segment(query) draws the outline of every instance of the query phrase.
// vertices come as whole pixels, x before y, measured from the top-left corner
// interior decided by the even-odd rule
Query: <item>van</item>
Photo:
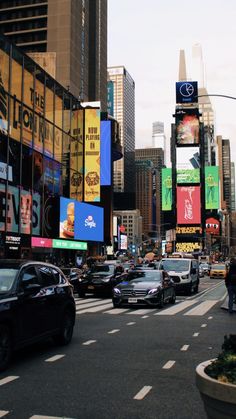
[[[169,257],[167,258],[163,258],[160,263],[159,269],[162,269],[168,272],[169,275],[175,284],[176,293],[183,292],[189,295],[195,292],[196,293],[198,292],[199,284],[199,272],[198,261],[194,259],[186,258],[173,258]]]

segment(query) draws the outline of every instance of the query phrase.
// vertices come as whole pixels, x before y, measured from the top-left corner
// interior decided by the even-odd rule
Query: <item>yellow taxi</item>
[[[227,272],[227,268],[225,264],[219,263],[217,264],[213,264],[211,265],[210,274],[210,278],[220,278],[225,279],[226,277]]]

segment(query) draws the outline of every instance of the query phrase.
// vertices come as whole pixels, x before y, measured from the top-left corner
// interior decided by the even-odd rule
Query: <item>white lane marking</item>
[[[153,312],[153,309],[138,309],[140,310],[135,310],[131,312],[127,313],[127,314],[131,315],[129,314],[133,315],[132,314],[138,315],[142,315]]]
[[[203,328],[207,327],[207,324],[202,324],[201,327]]]
[[[126,324],[128,325],[128,326],[136,324],[136,322],[130,322]]]
[[[78,299],[75,298],[76,306],[81,306],[79,305],[84,306],[82,305],[98,301],[105,301],[101,299],[90,298],[80,299],[82,300]]]
[[[0,386],[6,384],[19,378],[19,376],[8,376],[0,380]]]
[[[184,315],[189,316],[201,316],[203,315],[209,310],[217,303],[218,303],[218,300],[206,300],[208,301],[204,301],[196,307],[184,314]]]
[[[114,306],[113,305],[112,303],[108,303],[108,304],[99,305],[98,307],[94,307],[83,310],[76,310],[76,313],[79,314],[90,313],[94,313],[96,312],[105,310],[110,308]]]
[[[4,417],[5,416],[10,412],[8,411],[2,411],[4,410],[0,411],[0,418]]]
[[[109,302],[105,303],[104,300],[100,300],[98,301],[97,301],[92,304],[91,302],[89,303],[83,304],[83,305],[78,307],[77,305],[76,307],[76,311],[79,312],[87,308],[91,308],[97,306],[106,304],[110,303],[110,299]]]
[[[195,333],[194,332],[193,337],[195,337],[199,336],[199,333]]]
[[[30,419],[74,419],[72,418],[60,417],[50,416],[38,415],[34,415],[29,418]]]
[[[85,342],[82,344],[87,346],[91,344],[96,342],[96,340],[90,340]]]
[[[49,358],[44,361],[46,362],[54,362],[66,356],[63,354],[59,355],[56,355]]]
[[[222,298],[221,297],[220,301],[226,300],[225,299],[228,294],[228,292],[226,291]]]
[[[209,320],[213,319],[213,316],[209,316],[208,318]]]
[[[171,360],[167,362],[162,368],[164,369],[168,369],[172,368],[176,361],[171,361]]]
[[[185,309],[190,306],[196,303],[198,301],[196,300],[192,300],[190,301],[185,301],[170,308],[169,308],[157,313],[154,314],[156,315],[174,315]]]
[[[142,316],[143,319],[148,318],[150,317],[147,315],[144,316]]]
[[[120,331],[120,329],[114,329],[112,330],[106,333],[111,334],[112,334],[116,333]]]
[[[183,351],[187,351],[189,347],[189,345],[183,345],[181,349],[179,350]]]
[[[114,309],[106,311],[103,313],[116,314],[120,314],[125,312],[129,310],[130,309],[124,308],[125,309],[119,308],[114,308]]]
[[[134,397],[135,400],[141,400],[149,393],[152,388],[152,386],[144,386]]]

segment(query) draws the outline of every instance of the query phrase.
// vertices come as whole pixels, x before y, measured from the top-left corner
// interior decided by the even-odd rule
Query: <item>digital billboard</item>
[[[176,82],[176,103],[197,103],[198,101],[198,85],[197,81],[182,81],[180,82]]]
[[[200,183],[200,169],[178,169],[177,172],[177,183],[180,184],[184,184],[189,183],[191,184],[196,183]]]
[[[201,222],[200,196],[200,186],[189,186],[187,187],[177,187],[177,224],[200,224]]]
[[[59,237],[62,238],[91,241],[104,241],[104,212],[103,208],[69,199],[62,197],[60,199],[60,230]]]
[[[176,127],[176,144],[178,145],[199,144],[200,138],[199,131],[200,133],[200,126],[199,122],[198,109],[186,109],[188,110],[183,110],[175,115]]]
[[[96,202],[100,201],[100,110],[94,108],[92,109],[85,109],[85,157],[84,168],[85,172],[84,183],[84,200],[88,202]]]
[[[205,208],[208,209],[218,209],[219,207],[219,170],[218,166],[206,166],[205,169]]]
[[[188,147],[184,148],[182,147],[176,148],[176,169],[179,170],[187,170],[198,169],[201,167],[200,158],[200,151],[199,147]]]
[[[101,179],[101,186],[110,186],[111,184],[111,121],[101,121],[101,147],[100,151]]]
[[[114,116],[114,82],[111,80],[109,80],[107,84],[107,111],[109,115]]]
[[[205,224],[206,233],[208,233],[214,235],[219,235],[220,233],[220,221],[212,217],[206,219],[206,226]]]
[[[185,253],[193,252],[197,250],[200,250],[202,246],[201,247],[201,243],[197,242],[177,242],[176,245],[176,251],[179,252],[187,252]]]
[[[162,171],[162,211],[168,211],[172,209],[172,169],[170,168],[163,168]]]

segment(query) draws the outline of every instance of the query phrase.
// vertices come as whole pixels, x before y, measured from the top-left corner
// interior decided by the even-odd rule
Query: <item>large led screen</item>
[[[61,197],[60,200],[60,238],[66,238],[90,241],[104,241],[104,212],[103,208],[83,203],[73,200]]]
[[[198,85],[197,81],[182,81],[180,82],[176,82],[176,103],[197,103],[198,101]]]
[[[177,224],[201,224],[200,196],[200,186],[190,186],[188,187],[177,187]]]
[[[100,109],[85,109],[85,168],[84,191],[84,200],[88,202],[96,202],[100,201]]]
[[[219,170],[218,166],[206,166],[205,169],[205,208],[208,209],[218,209],[219,207]]]
[[[111,121],[101,121],[101,148],[100,152],[101,172],[101,186],[110,186],[111,184]]]
[[[188,147],[184,148],[183,147],[179,148],[176,148],[176,169],[179,170],[186,170],[199,169],[201,165],[200,162],[200,152],[199,147]]]
[[[200,169],[178,169],[177,172],[177,183],[180,184],[185,184],[189,183],[191,184],[200,183]]]
[[[163,169],[162,170],[162,211],[168,211],[172,209],[172,170],[169,168],[165,168]]]
[[[179,113],[176,114],[176,141],[177,145],[199,144],[200,137],[199,132],[199,126],[200,128],[199,121],[198,110],[196,109],[191,109],[187,110],[183,110]]]

